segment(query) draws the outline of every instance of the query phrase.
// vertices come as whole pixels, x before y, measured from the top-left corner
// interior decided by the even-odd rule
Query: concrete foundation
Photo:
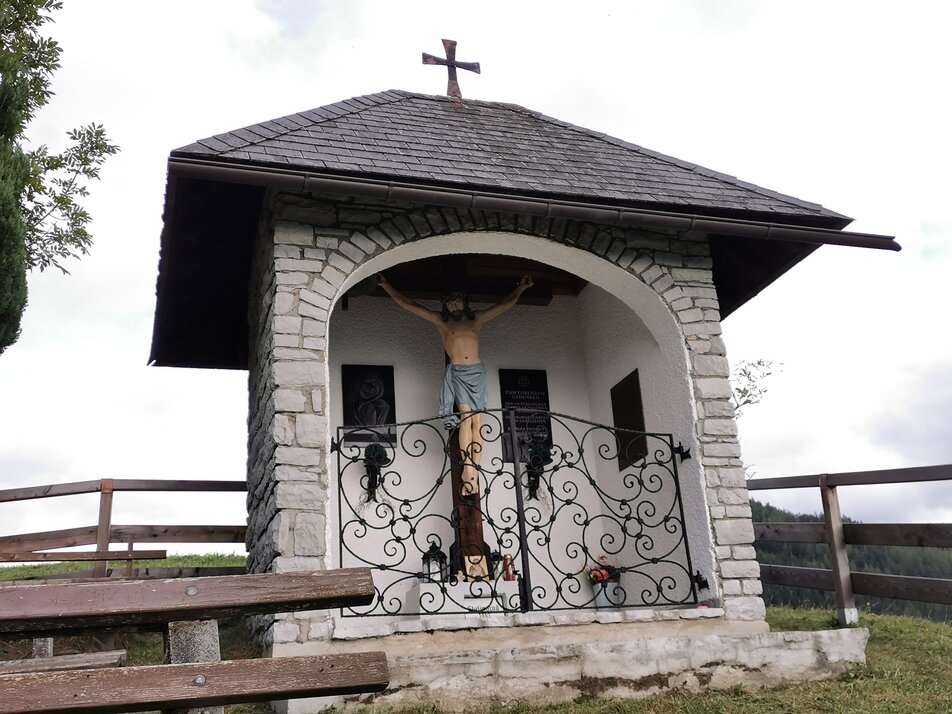
[[[453,712],[525,702],[552,704],[595,698],[623,699],[648,696],[670,690],[698,691],[742,685],[755,688],[833,677],[864,663],[868,631],[861,628],[811,632],[768,632],[765,623],[715,619],[558,626],[531,626],[460,631],[419,632],[378,638],[273,644],[273,656],[285,656],[365,650],[387,651],[392,685],[382,694],[285,702],[276,707],[287,714],[310,714],[332,706],[351,710],[369,706],[406,707],[430,703]]]

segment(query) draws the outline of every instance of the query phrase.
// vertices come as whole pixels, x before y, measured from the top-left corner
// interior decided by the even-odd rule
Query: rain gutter
[[[730,219],[693,214],[608,206],[590,203],[500,194],[453,188],[427,187],[401,182],[349,177],[303,171],[230,164],[207,160],[173,156],[169,158],[169,173],[176,177],[263,186],[297,192],[329,193],[382,200],[389,200],[476,210],[499,211],[555,219],[575,220],[614,226],[664,229],[812,244],[827,244],[899,251],[901,247],[892,236],[841,231],[836,229],[794,226],[769,222]]]

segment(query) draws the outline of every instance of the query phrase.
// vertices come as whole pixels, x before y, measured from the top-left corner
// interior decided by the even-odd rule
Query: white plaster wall
[[[329,350],[331,423],[336,429],[342,422],[341,364],[377,364],[394,366],[396,414],[391,416],[396,423],[432,417],[437,414],[439,388],[444,362],[444,355],[435,329],[426,322],[407,313],[389,299],[359,297],[350,299],[347,312],[338,303],[332,312],[329,331],[333,341]]]
[[[435,328],[406,312],[388,299],[363,297],[350,300],[347,312],[337,305],[331,315],[330,382],[330,422],[335,434],[342,421],[341,364],[393,364],[394,372],[397,423],[436,417],[445,357]],[[577,300],[570,297],[557,297],[546,307],[518,305],[482,330],[480,354],[488,373],[488,405],[491,410],[500,408],[499,368],[542,369],[547,373],[551,410],[590,420],[588,382],[579,328]],[[446,469],[441,444],[431,428],[412,427],[407,445],[421,438],[426,444],[426,455],[421,458],[411,458],[397,450],[396,460],[387,470],[400,474],[403,480],[394,494],[421,496]],[[387,528],[371,529],[359,539],[359,553],[384,553],[393,532]],[[511,513],[514,505],[511,488],[494,488],[487,508],[499,520],[503,513]],[[353,502],[360,498],[359,484],[360,464],[346,467],[342,474],[348,499]],[[444,553],[453,539],[449,522],[438,518],[427,520],[425,530],[441,537]],[[490,437],[484,451],[483,466],[492,471],[503,466],[498,441]],[[392,515],[388,507],[378,511],[370,503],[357,510],[372,526],[383,526]],[[448,481],[426,511],[449,514],[452,508]],[[415,610],[418,605],[408,600],[413,582],[408,580],[387,591],[404,602],[407,610]],[[484,529],[487,544],[504,552],[515,552],[513,543],[496,541],[489,526]],[[584,493],[578,502],[593,514],[601,509],[594,493]],[[554,541],[569,541],[574,533],[565,517],[565,528],[556,530]],[[405,570],[420,569],[419,555],[415,552],[402,563]],[[377,579],[378,588],[397,578],[382,572]],[[344,554],[342,566],[359,565],[353,554]],[[337,484],[336,457],[332,461],[332,483]],[[558,564],[567,570],[571,567],[567,558]],[[392,563],[403,561],[402,554],[395,554]],[[487,416],[484,423],[495,424],[495,420]],[[332,542],[339,540],[332,528]],[[432,422],[441,430],[441,421]],[[356,542],[351,534],[347,542]],[[381,562],[389,563],[385,555]]]
[[[433,326],[403,310],[389,299],[364,297],[350,299],[347,312],[335,305],[329,332],[332,341],[329,357],[331,388],[331,420],[337,427],[342,411],[341,364],[394,364],[398,422],[436,417],[444,367],[444,354],[437,331]],[[481,335],[480,355],[488,370],[489,408],[500,408],[499,372],[499,368],[542,369],[547,371],[551,410],[590,418],[587,375],[579,326],[578,307],[575,298],[557,297],[546,307],[518,305],[485,327]],[[476,303],[476,310],[485,307]]]
[[[658,362],[657,391],[646,396],[648,424],[671,423],[668,429],[697,455],[701,451],[694,432],[696,413],[687,352],[679,325],[658,293],[626,270],[587,252],[535,236],[488,232],[470,233],[462,232],[401,244],[354,267],[341,281],[336,291],[337,297],[362,280],[389,267],[424,257],[465,253],[507,254],[536,260],[577,274],[603,293],[617,296],[616,309],[627,328],[648,336],[665,359]],[[488,325],[483,340],[483,357],[489,370],[490,406],[499,406],[497,367],[521,366],[500,363],[500,344],[509,351],[527,335],[536,335],[536,348],[525,347],[506,353],[525,361],[525,369],[537,365],[548,370],[552,410],[592,418],[589,402],[589,374],[603,369],[594,361],[586,362],[581,324],[591,322],[593,305],[583,318],[581,304],[573,305],[575,334],[566,334],[564,326],[533,319],[533,308],[519,306],[500,320],[510,320],[510,326]],[[404,346],[396,351],[408,369],[396,370],[397,418],[402,421],[433,414],[444,363],[437,336],[396,306],[370,308],[375,316],[392,316],[377,338],[380,344],[400,341]],[[699,461],[695,458],[680,465],[681,482],[686,485],[684,499],[694,569],[699,569],[714,584],[714,554]],[[350,341],[335,316],[343,312],[335,305],[328,331],[328,406],[331,426],[328,433],[328,445],[340,420],[340,365],[345,362],[387,363],[377,358],[381,349],[364,347],[351,353],[336,351]],[[358,564],[338,561],[339,524],[333,515],[338,512],[335,456],[330,456],[328,465],[331,484],[326,536],[329,544],[329,565]],[[406,374],[433,385],[431,395],[408,395]],[[362,331],[355,344],[367,346],[373,332]],[[446,545],[453,540],[448,522],[440,535]],[[563,367],[545,365],[556,353]],[[560,377],[565,390],[559,395],[552,387]],[[434,504],[450,513],[448,490],[445,503]],[[348,312],[356,313],[360,299],[354,299]],[[490,446],[484,458],[484,464],[494,456]],[[395,471],[405,472],[404,464],[394,464]],[[434,455],[441,450],[430,445],[427,452]],[[596,504],[587,504],[591,513],[597,510]],[[716,591],[707,591],[701,597],[717,595]],[[439,468],[422,470],[439,474]],[[361,515],[374,512],[366,508]]]
[[[596,255],[537,236],[488,231],[472,232],[460,232],[401,244],[358,265],[341,283],[337,291],[338,296],[366,278],[393,266],[419,259],[443,255],[478,253],[515,256],[534,260],[566,270],[615,295],[636,312],[660,347],[682,369],[684,385],[687,389],[688,361],[682,335],[669,309],[654,290],[629,272]]]
[[[592,402],[591,407],[592,420],[602,423],[612,423],[610,389],[632,371],[638,368],[644,406],[646,431],[688,435],[694,430],[690,411],[686,404],[677,404],[680,378],[675,361],[665,358],[658,345],[636,313],[619,300],[597,286],[589,285],[580,293],[578,300],[586,369]]]
[[[544,369],[547,374],[551,411],[611,425],[610,388],[636,367],[640,370],[648,430],[674,434],[675,442],[691,440],[691,403],[678,372],[677,360],[665,359],[651,332],[630,308],[600,288],[589,285],[578,298],[558,296],[547,306],[517,306],[483,329],[480,355],[488,370],[489,408],[500,408],[499,368]],[[342,423],[341,364],[381,364],[394,366],[397,423],[435,417],[445,358],[435,328],[384,298],[351,298],[347,312],[337,304],[330,319],[330,421],[333,431]],[[405,479],[400,492],[406,495],[409,479],[421,479],[421,490],[428,488],[444,467],[440,445],[430,430],[418,429],[413,432],[427,440],[427,457],[414,459],[399,457],[391,468]],[[696,475],[683,497],[696,501],[689,508],[688,532],[691,544],[708,543],[702,490]],[[391,533],[387,528],[368,531],[359,541],[360,553],[383,552]],[[610,492],[621,479],[613,462],[595,458],[588,463],[598,470],[599,483]],[[359,499],[359,464],[344,470],[348,499]],[[603,504],[591,492],[583,489],[578,500],[590,516],[603,513]],[[564,517],[552,540],[566,543],[578,537],[578,528]],[[369,504],[358,511],[371,524],[382,525],[390,518],[391,510],[377,511]],[[408,580],[388,592],[403,601],[407,610],[416,607]],[[449,524],[430,520],[427,529],[438,534],[446,547],[453,539]],[[510,506],[511,493],[497,491],[489,509],[497,513]],[[444,488],[431,509],[448,514],[451,509],[448,489]],[[647,584],[633,575],[625,585],[632,598]],[[604,525],[596,519],[587,542],[596,548]],[[488,443],[483,466],[499,458],[498,444]],[[572,443],[565,430],[556,425],[556,441],[571,449]],[[420,568],[416,552],[403,563],[410,571]],[[358,565],[353,555],[345,554],[342,566]],[[486,540],[494,549],[497,545],[488,527]],[[336,465],[332,459],[332,484],[336,484]],[[532,582],[543,585],[545,577],[540,573]],[[331,525],[331,543],[336,543],[335,525]],[[631,565],[623,558],[614,558],[619,565]],[[571,428],[580,433],[586,430],[573,424]],[[386,587],[386,574],[377,585]],[[543,503],[543,518],[550,505]]]
[[[581,336],[584,351],[591,419],[597,423],[613,425],[610,390],[633,370],[638,369],[647,432],[672,435],[674,447],[680,442],[691,444],[694,428],[690,400],[684,393],[679,363],[663,352],[637,314],[615,297],[591,283],[580,294],[578,300]],[[713,565],[707,548],[698,547],[709,539],[709,530],[702,484],[696,472],[696,460],[683,462],[675,456],[684,510],[685,530],[691,549],[692,565],[710,575]],[[612,484],[624,479],[615,460],[598,459],[599,483]],[[663,487],[656,496],[657,503],[674,503],[673,484],[661,470]],[[677,545],[679,533],[673,533],[666,541],[653,543],[650,555],[656,555]],[[632,578],[626,588],[630,591],[643,584]],[[648,447],[661,445],[661,440],[649,438]],[[660,567],[655,573],[672,572]],[[660,528],[652,533],[657,538]],[[672,515],[681,516],[675,509]]]

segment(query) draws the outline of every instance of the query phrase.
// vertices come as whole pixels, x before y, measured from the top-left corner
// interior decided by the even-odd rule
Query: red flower
[[[604,583],[608,581],[617,581],[621,572],[614,566],[610,564],[607,555],[598,556],[597,565],[587,567],[586,572],[588,579],[594,583]]]

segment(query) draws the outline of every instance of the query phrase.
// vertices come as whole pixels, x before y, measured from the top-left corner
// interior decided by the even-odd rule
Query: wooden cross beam
[[[456,98],[462,98],[456,72],[457,68],[480,73],[480,63],[456,62],[456,51],[457,41],[442,38],[446,59],[441,58],[425,53],[421,54],[423,63],[429,65],[445,65],[448,69],[448,76],[447,95]]]

